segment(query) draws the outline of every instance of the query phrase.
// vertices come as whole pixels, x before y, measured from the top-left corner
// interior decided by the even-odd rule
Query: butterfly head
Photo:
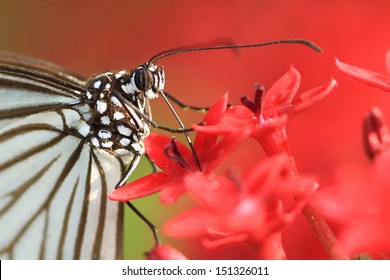
[[[144,92],[146,99],[153,99],[158,97],[158,94],[164,91],[165,83],[165,73],[163,68],[158,66],[153,63],[146,63],[141,65],[136,69],[134,70],[131,78],[131,82],[136,89],[141,92]]]

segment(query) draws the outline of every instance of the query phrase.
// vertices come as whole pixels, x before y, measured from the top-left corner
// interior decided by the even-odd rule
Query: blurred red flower
[[[192,237],[202,235],[206,233],[220,238],[211,242],[207,242],[208,246],[247,241],[256,248],[259,258],[264,259],[286,259],[281,241],[281,231],[288,225],[292,223],[295,218],[300,212],[317,185],[311,178],[301,178],[295,181],[289,181],[282,178],[281,173],[288,159],[285,155],[279,155],[264,160],[255,166],[249,174],[242,181],[236,178],[213,175],[202,176],[198,173],[194,173],[184,179],[186,189],[193,198],[199,202],[201,206],[187,211],[168,222],[165,227],[165,233],[177,237]],[[292,195],[298,192],[302,195],[288,205],[282,200],[287,198],[291,199]]]
[[[316,200],[318,205],[326,217],[339,227],[338,239],[346,251],[351,256],[368,252],[372,258],[390,258],[390,205],[389,201],[390,193],[390,175],[387,168],[390,164],[390,150],[388,149],[376,157],[374,164],[370,170],[366,170],[361,167],[350,165],[343,166],[338,171],[339,177],[337,182],[331,187],[325,188],[319,192]]]

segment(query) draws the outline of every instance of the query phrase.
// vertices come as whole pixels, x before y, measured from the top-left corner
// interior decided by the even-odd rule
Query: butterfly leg
[[[157,168],[158,169],[156,165],[152,160],[148,154],[145,154],[145,156],[151,165],[153,171],[152,171],[153,173],[157,172]]]
[[[134,171],[135,169],[138,165],[141,158],[141,155],[139,154],[135,154],[132,160],[131,160],[130,164],[121,180],[119,181],[115,187],[115,189],[119,188],[120,187],[125,184],[125,183],[129,177]]]
[[[149,227],[152,232],[155,242],[155,246],[161,244],[161,240],[158,233],[157,227],[148,219],[130,202],[126,202],[126,204],[144,223]]]
[[[145,224],[149,227],[153,234],[156,246],[160,244],[161,243],[157,228],[156,227],[153,223],[142,214],[132,203],[128,201],[126,204]],[[118,182],[115,188],[115,189],[119,188],[123,185],[124,185],[127,180],[129,177],[133,172],[138,165],[140,160],[142,156],[141,154],[135,154],[125,174],[122,179]]]

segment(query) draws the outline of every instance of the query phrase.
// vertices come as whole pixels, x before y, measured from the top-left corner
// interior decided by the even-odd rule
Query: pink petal
[[[293,98],[296,94],[300,85],[300,81],[301,79],[300,74],[292,65],[288,72],[284,75],[265,93],[262,104],[262,112],[272,111],[277,107],[289,104]]]
[[[344,63],[335,58],[335,63],[337,68],[342,72],[348,76],[354,79],[364,83],[371,86],[381,89],[385,91],[390,91],[390,77],[383,75],[379,73],[368,70],[355,66]]]
[[[168,157],[166,153],[166,148],[171,145],[172,138],[168,136],[152,132],[144,141],[146,153],[158,167],[167,172],[171,174],[175,174],[177,175],[184,171],[183,167],[177,162]],[[197,170],[197,166],[194,160],[194,158],[191,152],[185,145],[178,141],[175,142],[180,152],[184,159],[188,162],[191,167],[195,167]]]
[[[293,109],[294,113],[298,113],[304,110],[325,98],[332,90],[336,88],[337,84],[336,80],[332,79],[329,83],[326,84],[316,88],[312,89],[301,94],[296,98],[294,99],[292,103],[293,105]]]
[[[162,172],[158,172],[151,174],[125,185],[113,191],[108,197],[110,200],[124,202],[143,197],[150,195],[157,192],[161,190],[161,185],[165,183],[170,177],[166,173]]]

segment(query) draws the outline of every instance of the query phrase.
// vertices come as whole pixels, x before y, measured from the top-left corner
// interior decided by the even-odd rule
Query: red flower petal
[[[183,195],[185,191],[185,189],[181,180],[170,180],[165,184],[160,186],[162,189],[160,196],[160,200],[163,204],[170,205],[171,205],[179,199],[181,195]]]
[[[168,157],[163,147],[167,147],[171,145],[172,138],[168,136],[151,132],[152,133],[144,140],[146,152],[156,165],[164,171],[173,174],[178,174],[183,172],[183,167],[177,162]],[[191,167],[197,168],[194,158],[191,152],[185,145],[178,141],[176,141],[176,145],[184,159],[188,162]]]
[[[219,124],[227,107],[228,94],[224,94],[209,110],[202,121],[207,125],[205,126],[211,125]],[[214,146],[217,140],[217,135],[204,134],[204,133],[198,131],[198,132],[194,141],[194,148],[197,152],[198,157],[202,159],[205,157],[208,150],[203,147],[210,147]]]
[[[151,174],[125,185],[113,191],[108,197],[111,200],[115,201],[124,202],[143,197],[150,195],[157,192],[161,190],[161,185],[169,179],[169,175],[163,172],[158,172]]]
[[[206,132],[209,134],[224,135],[235,131],[239,132],[248,127],[255,126],[258,124],[258,120],[254,115],[252,111],[250,111],[247,107],[243,106],[234,106],[230,108],[227,108],[225,113],[220,123],[216,125],[204,126],[200,125],[193,125],[194,129],[199,132]]]
[[[244,129],[239,133],[231,133],[223,137],[217,144],[212,151],[208,154],[206,159],[205,159],[207,163],[204,164],[204,172],[210,172],[216,168],[238,145],[250,135],[250,129]]]
[[[276,107],[274,106],[280,106],[289,104],[297,92],[300,85],[301,78],[299,73],[292,65],[288,72],[281,77],[265,94],[262,103],[262,112],[266,112],[271,111]]]
[[[298,113],[302,111],[320,101],[328,95],[337,85],[337,81],[333,79],[328,83],[326,84],[310,90],[305,92],[301,94],[296,98],[292,101],[294,113]]]
[[[371,86],[376,87],[385,91],[390,91],[390,77],[383,75],[379,73],[368,70],[355,66],[344,63],[335,58],[335,63],[337,68],[342,72],[348,76],[354,79],[362,82],[366,84]]]
[[[220,122],[223,115],[226,110],[228,101],[228,95],[226,92],[222,97],[217,100],[210,108],[204,118],[203,121],[207,125],[212,125],[217,124]]]

